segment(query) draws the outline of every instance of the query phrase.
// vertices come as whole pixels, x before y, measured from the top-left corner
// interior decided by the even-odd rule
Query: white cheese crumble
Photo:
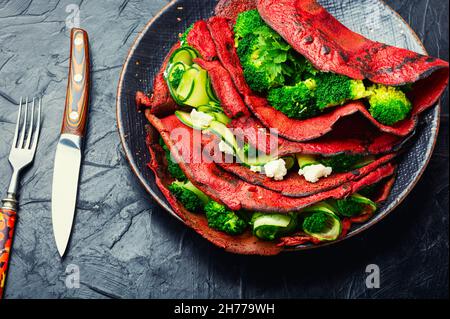
[[[199,112],[195,109],[193,109],[190,114],[191,118],[192,124],[194,127],[195,128],[201,128],[208,127],[211,123],[214,118],[211,116],[205,113],[201,112]]]
[[[262,171],[262,167],[260,166],[250,166],[250,170],[254,172],[261,173]]]
[[[314,165],[309,165],[299,170],[299,175],[304,176],[305,179],[309,182],[314,183],[318,182],[320,178],[324,177],[328,177],[332,173],[332,169],[331,167],[327,167],[322,164],[316,164]]]
[[[234,151],[232,147],[229,144],[222,140],[219,144],[218,146],[220,151],[226,154],[233,155],[234,155]]]
[[[264,171],[265,175],[276,180],[283,180],[284,177],[287,173],[286,163],[283,159],[279,159],[266,163],[264,166]]]

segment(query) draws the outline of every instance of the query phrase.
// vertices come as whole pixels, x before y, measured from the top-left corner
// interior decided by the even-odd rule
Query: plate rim
[[[186,225],[185,221],[175,213],[173,209],[168,205],[147,185],[147,181],[140,171],[136,164],[132,153],[127,144],[122,123],[123,119],[120,111],[126,106],[121,103],[124,78],[133,54],[144,36],[155,21],[165,13],[168,9],[180,0],[172,0],[165,5],[161,9],[155,16],[150,19],[138,33],[129,49],[120,73],[116,96],[116,122],[121,144],[125,154],[129,166],[141,185],[164,210]],[[290,248],[284,248],[281,252],[290,252],[317,249],[328,246],[335,245],[353,237],[373,227],[393,212],[399,205],[403,203],[421,179],[429,164],[435,149],[439,133],[441,120],[441,103],[439,98],[438,102],[428,111],[433,111],[436,123],[432,138],[432,143],[428,145],[425,163],[417,173],[417,175],[409,186],[397,197],[392,202],[385,210],[382,214],[377,214],[374,218],[363,224],[355,230],[351,231],[344,237],[334,241],[325,243],[318,245],[301,245]],[[424,53],[428,55],[428,52],[419,36],[404,18],[388,4],[383,0],[377,0],[398,18],[399,18],[410,31],[419,46],[423,49]]]

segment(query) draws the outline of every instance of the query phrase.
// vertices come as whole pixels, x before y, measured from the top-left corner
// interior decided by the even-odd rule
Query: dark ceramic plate
[[[193,22],[210,17],[216,4],[215,0],[176,0],[171,2],[144,27],[131,48],[123,68],[119,82],[117,98],[117,121],[122,144],[131,167],[141,183],[159,204],[174,216],[178,218],[158,188],[152,171],[146,167],[149,157],[145,142],[145,126],[147,122],[143,114],[137,112],[133,96],[137,90],[152,92],[152,82],[170,48],[177,40],[178,36]],[[425,49],[416,34],[400,16],[381,0],[324,0],[319,2],[332,14],[351,29],[374,40],[409,49],[421,53],[426,53]],[[380,209],[376,216],[364,224],[355,226],[347,236],[348,238],[372,226],[385,217],[403,201],[418,181],[427,166],[435,144],[439,126],[439,109],[437,105],[421,117],[421,122],[416,131],[413,141],[401,159],[397,179],[388,200]],[[302,245],[294,249],[298,250],[312,248],[318,246]]]

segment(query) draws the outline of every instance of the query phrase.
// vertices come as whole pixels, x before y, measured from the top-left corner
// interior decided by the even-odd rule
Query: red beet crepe
[[[286,213],[297,211],[327,199],[339,199],[350,195],[367,186],[378,182],[394,173],[395,165],[388,163],[379,167],[357,181],[349,181],[336,188],[305,197],[287,197],[278,192],[270,190],[260,186],[251,184],[227,172],[214,163],[213,159],[205,158],[205,151],[200,147],[193,147],[194,131],[183,124],[173,115],[160,119],[154,116],[147,110],[146,115],[151,124],[157,129],[164,141],[171,151],[172,155],[177,161],[189,180],[212,199],[225,205],[235,211],[243,209],[249,211]],[[211,141],[210,137],[200,134],[201,143],[203,147]],[[178,129],[182,129],[177,137],[170,134]],[[179,139],[183,137],[182,144]]]
[[[285,39],[292,47],[311,61],[316,68],[323,71],[329,71],[349,76],[355,79],[368,79],[376,83],[391,85],[400,85],[408,83],[414,83],[412,92],[408,96],[414,105],[411,117],[392,126],[381,125],[372,117],[362,102],[352,102],[342,107],[336,107],[326,114],[305,120],[291,119],[269,105],[266,99],[253,93],[246,83],[234,45],[234,36],[229,18],[233,19],[239,12],[235,1],[224,1],[217,12],[221,17],[213,17],[208,22],[208,28],[216,45],[217,53],[223,65],[230,73],[237,88],[244,97],[245,103],[266,127],[277,128],[280,135],[293,141],[305,141],[317,138],[331,131],[336,123],[342,118],[358,113],[369,119],[371,123],[381,131],[405,137],[413,131],[417,123],[417,116],[436,102],[444,91],[448,83],[448,63],[442,60],[426,56],[407,50],[390,46],[369,40],[347,29],[313,0],[261,0],[257,2],[257,7],[263,19]],[[234,9],[225,9],[227,3],[234,6]],[[246,8],[253,6],[247,4]]]
[[[146,110],[146,115],[155,127],[148,127],[147,143],[152,157],[149,166],[155,174],[157,184],[160,189],[177,215],[189,226],[202,236],[214,244],[230,252],[242,254],[275,255],[282,251],[284,247],[289,247],[309,242],[318,243],[314,238],[305,234],[295,234],[291,236],[282,238],[278,241],[270,242],[258,240],[250,231],[238,236],[231,236],[219,231],[210,228],[204,215],[191,213],[184,208],[169,191],[168,187],[174,180],[169,175],[164,151],[158,141],[159,133],[163,136],[168,145],[174,146],[167,136],[168,132],[179,125],[172,115],[165,119],[161,120],[150,114],[149,110]],[[204,183],[205,179],[201,177],[197,179],[198,174],[192,174],[191,169],[197,169],[188,165],[181,166],[193,182],[204,191],[209,187],[214,187],[214,183],[222,179],[225,183],[218,182],[220,187],[226,184],[233,185],[235,191],[242,188],[242,181],[220,170],[211,166],[216,164],[206,164],[211,167],[202,171],[208,179],[209,186]],[[385,165],[357,183],[349,183],[335,192],[328,192],[329,195],[338,193],[342,194],[352,192],[381,180],[393,174],[394,167],[390,165]],[[258,186],[249,186],[246,190],[248,197],[252,197],[253,192],[270,196],[273,192],[261,193],[257,190]],[[389,194],[392,183],[381,184],[380,194]],[[342,222],[346,229],[350,228],[351,224],[360,221],[348,219]],[[380,195],[376,200],[379,202],[387,197]],[[276,198],[283,201],[282,197]],[[237,196],[241,196],[239,190]],[[207,192],[209,195],[214,192]]]

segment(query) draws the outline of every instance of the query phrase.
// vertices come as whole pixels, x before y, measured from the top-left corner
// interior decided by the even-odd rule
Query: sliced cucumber
[[[307,166],[312,165],[318,164],[318,162],[315,157],[316,156],[311,155],[301,154],[297,154],[296,156],[300,169],[302,169]]]
[[[207,94],[211,101],[215,101],[215,102],[219,103],[219,101],[212,87],[212,85],[210,77],[208,75],[208,79],[206,89]]]
[[[199,71],[203,69],[199,66],[199,65],[194,63],[194,64],[191,65],[191,68],[193,68]]]
[[[170,65],[164,75],[166,82],[172,97],[177,104],[182,105],[182,103],[179,99],[177,95],[176,90],[172,85],[173,75],[176,70],[182,68],[186,71],[186,66],[185,64],[181,62],[177,62],[176,64]],[[179,87],[181,83],[181,80],[178,86]]]
[[[211,112],[210,115],[214,116],[216,120],[217,121],[222,123],[226,125],[230,123],[231,121],[231,119],[227,117],[224,113],[220,112]]]
[[[198,57],[195,51],[191,49],[186,47],[182,47],[182,48],[177,49],[172,55],[170,59],[170,64],[175,64],[173,63],[181,62],[187,65],[187,66],[191,66],[193,63],[193,59],[194,59]]]
[[[210,113],[215,112],[223,113],[223,110],[220,105],[213,101],[209,101],[209,103],[205,105],[200,105],[202,106],[197,107],[197,110],[201,110],[206,113]]]
[[[193,107],[197,107],[203,105],[208,104],[210,100],[206,92],[206,88],[207,80],[208,76],[206,70],[200,69],[199,71],[194,68],[190,68],[186,73],[192,70],[192,75],[195,74],[193,86],[193,89],[191,93],[183,102],[185,104]]]
[[[175,111],[175,116],[184,124],[189,127],[193,128],[193,125],[191,117],[189,113],[182,111]]]
[[[297,216],[294,214],[269,214],[255,213],[252,218],[253,232],[255,236],[263,240],[267,240],[271,241],[281,236],[294,231],[296,227],[297,223]]]
[[[257,156],[253,157],[249,157],[245,156],[244,152],[240,149],[237,153],[237,156],[241,162],[249,166],[262,166],[268,163],[277,159],[277,157],[271,155],[265,154],[258,154]]]
[[[322,232],[318,233],[314,233],[304,229],[305,233],[322,241],[333,241],[339,238],[341,234],[342,230],[342,225],[340,220],[338,216],[336,215],[332,206],[323,202],[316,205],[307,208],[302,211],[302,214],[306,214],[323,213],[328,217],[327,222],[327,227]]]
[[[185,64],[181,62],[179,62],[172,64],[168,69],[167,76],[166,74],[166,79],[171,82],[174,78],[173,76],[178,69],[180,69],[184,71],[186,71],[186,67],[187,68]]]
[[[358,163],[357,162],[353,168],[354,169],[358,169],[368,165],[374,162],[375,161],[375,157],[373,156],[368,156],[361,159]]]
[[[197,196],[203,203],[205,205],[210,201],[209,197],[206,195],[195,186],[193,185],[191,181],[186,182],[188,183],[183,184],[183,187],[188,190],[192,192],[197,195]]]
[[[368,198],[365,197],[359,194],[355,193],[356,194],[351,195],[352,200],[353,200],[358,203],[368,206],[369,206],[372,212],[375,212],[378,208],[377,204]]]
[[[294,167],[295,163],[295,157],[293,156],[286,156],[282,158],[285,161],[286,165],[285,166],[287,170],[289,170]]]
[[[184,46],[183,48],[188,51],[189,51],[190,55],[191,53],[192,59],[194,59],[200,57],[200,54],[193,48],[189,46]]]
[[[240,148],[238,143],[233,133],[225,124],[218,121],[213,121],[210,125],[209,129],[212,133],[216,135],[232,147],[239,161],[249,166],[262,166],[271,161],[277,159],[274,156],[265,154],[257,154],[257,156],[252,157],[248,157],[243,148]]]
[[[185,63],[180,62],[178,62],[170,66],[165,74],[165,78],[170,92],[176,103],[178,104],[182,101],[179,101],[178,97],[175,91],[176,91],[177,88],[173,87],[174,74],[179,70],[181,70],[185,73],[186,67]],[[178,85],[178,87],[181,82],[181,80]]]
[[[217,111],[214,107],[208,104],[209,105],[202,105],[198,107],[197,106],[197,110],[205,113],[212,113]]]
[[[178,87],[176,91],[176,95],[177,99],[183,103],[185,103],[192,95],[194,91],[195,81],[195,80],[199,73],[196,69],[190,68],[184,74]]]
[[[234,135],[232,132],[225,124],[218,121],[212,121],[208,129],[210,132],[214,134],[220,138],[230,146],[232,147],[235,153],[236,154],[239,149],[239,147]]]

